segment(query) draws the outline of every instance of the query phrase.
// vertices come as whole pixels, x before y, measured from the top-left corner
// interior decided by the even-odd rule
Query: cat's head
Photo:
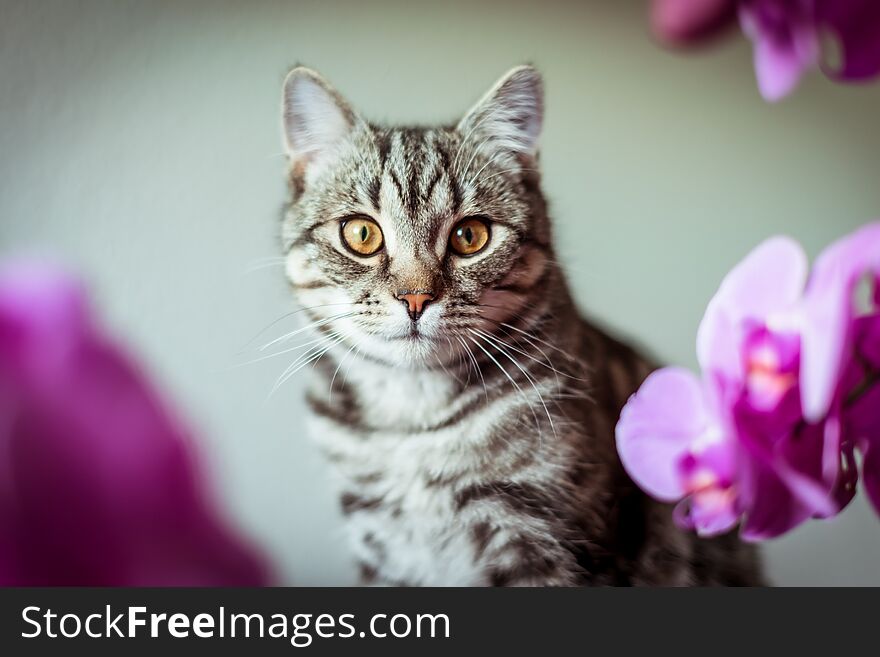
[[[473,331],[494,332],[540,303],[547,271],[551,268],[549,229],[537,175],[537,148],[543,113],[542,78],[532,67],[524,66],[511,70],[454,126],[430,128],[386,128],[366,122],[320,75],[300,66],[289,73],[283,88],[283,125],[292,197],[285,215],[283,234],[287,258],[287,272],[298,299],[328,337],[386,363],[415,367],[450,358],[475,339]]]

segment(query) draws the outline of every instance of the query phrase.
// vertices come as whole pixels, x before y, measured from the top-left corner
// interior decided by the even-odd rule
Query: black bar
[[[763,655],[774,643],[791,655],[797,650],[859,650],[860,634],[869,635],[880,596],[874,589],[702,589],[680,590],[587,589],[227,589],[0,589],[0,654],[181,655],[203,654],[280,655],[302,650],[315,654],[448,655],[459,649],[486,649],[492,653],[612,656],[640,651],[709,655],[720,649]],[[47,630],[60,635],[60,616],[76,614],[81,628],[76,638],[47,637]],[[259,639],[259,620],[250,619],[250,637],[244,637],[244,619],[235,620],[236,637],[230,637],[232,614],[262,615],[264,637]],[[89,629],[95,634],[107,633],[106,608],[109,604],[111,620],[122,614],[108,638],[86,637],[84,621],[94,613]],[[146,607],[134,617],[146,624],[135,627],[136,637],[126,638],[129,607]],[[188,638],[173,638],[166,621],[174,613],[186,614],[186,623],[179,619],[175,631],[189,633]],[[203,617],[198,628],[203,635],[213,631],[212,638],[197,637],[192,622],[200,613],[212,616],[213,626]],[[166,614],[156,623],[157,638],[150,637],[152,614]],[[68,617],[63,630],[73,635],[78,622]],[[298,624],[297,648],[291,643],[294,616]],[[273,623],[277,635],[286,627],[286,638],[267,636]],[[449,623],[436,616],[433,634],[428,615],[445,615]],[[219,638],[221,615],[225,638]],[[46,622],[46,610],[57,615]],[[371,627],[385,638],[371,636]],[[34,639],[21,636],[38,632]]]

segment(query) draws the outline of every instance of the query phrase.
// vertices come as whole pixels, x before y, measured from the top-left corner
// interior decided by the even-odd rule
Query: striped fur
[[[543,100],[540,76],[523,66],[506,75],[455,127],[385,128],[366,122],[315,72],[295,68],[285,84],[285,133],[292,197],[282,225],[288,275],[296,297],[313,320],[318,337],[296,362],[314,365],[308,397],[313,435],[333,466],[354,552],[366,581],[396,585],[672,585],[760,583],[756,554],[732,535],[705,541],[675,529],[669,508],[645,497],[621,470],[612,434],[621,406],[653,367],[644,358],[578,315],[553,252],[550,226],[537,172],[537,143]],[[377,254],[363,259],[341,246],[339,221],[352,215],[370,216],[382,227],[386,247]],[[491,224],[490,244],[479,254],[464,259],[448,250],[449,235],[457,221],[472,215]],[[427,290],[435,296],[418,321],[412,320],[396,295],[402,290]]]

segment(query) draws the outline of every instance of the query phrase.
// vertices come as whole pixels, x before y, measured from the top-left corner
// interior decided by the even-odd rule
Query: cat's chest
[[[456,485],[466,485],[483,476],[482,458],[484,441],[504,410],[488,403],[463,417],[456,416],[456,399],[449,400],[442,386],[432,387],[431,382],[400,386],[400,382],[378,381],[359,400],[378,405],[352,425],[315,414],[311,420],[311,434],[331,462],[346,526],[357,560],[368,569],[377,571],[383,581],[425,584],[479,584],[482,571],[475,562],[473,539],[469,527],[463,522],[455,496]],[[368,428],[383,423],[383,428]]]
[[[433,486],[418,477],[401,477],[397,481],[394,474],[389,471],[384,493],[381,504],[374,509],[353,510],[346,516],[347,530],[356,556],[361,563],[375,570],[385,582],[401,584],[436,585],[471,585],[479,583],[482,571],[475,562],[473,542],[468,529],[456,512],[456,504],[451,489]]]

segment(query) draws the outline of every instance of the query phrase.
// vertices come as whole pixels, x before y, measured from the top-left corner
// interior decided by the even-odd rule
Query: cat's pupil
[[[467,243],[470,244],[473,242],[473,230],[469,227],[467,227],[464,232],[464,237]]]
[[[368,229],[365,225],[361,227],[360,234],[360,238],[362,242],[366,242],[368,237],[368,233],[369,233]]]

